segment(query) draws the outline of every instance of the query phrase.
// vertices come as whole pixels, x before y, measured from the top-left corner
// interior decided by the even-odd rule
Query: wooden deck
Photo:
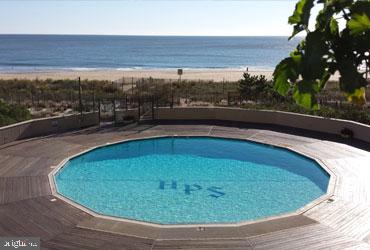
[[[41,238],[42,249],[168,249],[201,249],[205,250],[224,249],[370,249],[370,155],[368,151],[341,143],[321,139],[316,135],[307,135],[303,130],[293,135],[279,129],[265,127],[261,128],[237,126],[233,127],[211,124],[166,124],[152,125],[151,124],[121,128],[91,129],[59,135],[14,142],[0,147],[0,236],[33,236]],[[277,228],[273,225],[263,225],[260,230],[246,231],[246,236],[230,235],[221,239],[217,237],[189,240],[176,239],[176,232],[165,232],[169,236],[162,239],[148,239],[113,233],[100,231],[96,218],[51,195],[48,174],[65,158],[94,146],[130,138],[175,134],[180,135],[211,135],[247,139],[288,147],[322,159],[338,176],[337,185],[333,202],[325,202],[305,212],[299,220],[301,224],[293,226],[287,225]],[[369,145],[359,143],[364,149]]]

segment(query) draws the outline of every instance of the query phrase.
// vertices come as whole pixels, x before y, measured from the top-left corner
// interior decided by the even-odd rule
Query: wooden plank
[[[245,250],[254,249],[250,243],[247,239],[225,239],[221,240],[213,239],[208,240],[158,240],[154,242],[153,250],[175,250],[173,249],[182,250],[191,250],[195,249],[200,250],[219,250],[223,249],[232,250]]]
[[[0,177],[0,204],[4,204],[12,202],[31,198],[41,196],[50,195],[51,193],[49,181],[47,176],[25,176],[23,177]]]
[[[153,240],[143,239],[112,234],[110,233],[101,232],[85,229],[77,228],[73,228],[66,231],[49,240],[42,242],[41,246],[45,249],[66,250],[79,250],[83,249],[98,250],[120,250],[124,249],[137,250],[151,250],[152,248]]]
[[[250,139],[264,143],[268,143],[273,145],[289,147],[296,145],[310,144],[311,143],[317,142],[317,140],[310,138],[300,136],[281,133],[272,131],[264,130],[258,130],[259,132],[252,136]]]
[[[275,132],[264,129],[252,129],[225,127],[218,125],[148,125],[123,128],[99,129],[62,134],[54,137],[23,141],[0,147],[0,181],[0,205],[0,236],[32,236],[41,237],[43,249],[152,249],[241,249],[248,249],[252,247],[256,249],[340,249],[349,248],[370,249],[370,184],[369,152],[338,143]],[[295,224],[283,223],[275,230],[273,225],[267,224],[259,230],[243,232],[252,236],[246,238],[230,237],[225,239],[179,240],[160,240],[154,241],[76,227],[76,225],[94,221],[91,216],[60,200],[51,201],[50,190],[46,174],[51,171],[50,166],[58,163],[64,158],[92,146],[130,138],[140,138],[146,136],[182,134],[229,136],[235,138],[250,138],[268,143],[289,145],[310,155],[320,157],[340,176],[334,198],[334,202],[321,204],[305,213],[304,215],[319,222],[315,224],[308,223]],[[181,236],[179,231],[166,231],[166,236]]]
[[[332,159],[324,161],[327,165],[334,169],[338,176],[340,180],[337,186],[336,191],[336,196],[340,197],[341,199],[353,202],[364,204],[370,206],[370,183],[369,179],[370,175],[370,169],[369,165],[370,159],[370,155],[366,156],[361,156],[346,158],[336,159]]]
[[[334,229],[357,240],[362,240],[367,237],[368,234],[370,234],[370,207],[362,204],[357,204],[352,202],[339,200],[335,200],[334,202],[330,203],[325,203],[314,208],[304,214],[309,217],[319,221],[323,224],[329,226]]]
[[[281,250],[290,249],[345,249],[348,247],[358,247],[358,249],[368,249],[369,245],[345,236],[326,226],[318,224],[315,224],[306,226],[279,231],[248,238],[254,249],[283,249]]]
[[[293,148],[312,157],[323,159],[336,159],[349,157],[353,157],[364,156],[359,154],[357,150],[352,151],[351,152],[350,147],[342,147],[338,146],[338,143],[331,142],[325,141],[318,141],[316,142],[307,144],[299,145],[295,145],[291,148]]]
[[[0,236],[30,236],[41,237],[42,240],[46,240],[51,238],[76,225],[80,221],[90,217],[91,216],[74,207],[58,199],[52,202],[53,196],[45,196],[36,198],[15,202],[0,206]]]
[[[235,138],[240,139],[244,139],[249,138],[259,133],[259,130],[253,129],[243,129],[231,127],[214,126],[210,132],[210,135],[214,136],[225,137]]]
[[[47,175],[50,170],[49,168],[52,163],[51,159],[35,157],[8,156],[7,157],[8,161],[4,161],[0,166],[0,177],[11,177],[24,176],[28,176]],[[46,169],[49,171],[41,171]]]
[[[2,155],[2,160],[0,166],[0,176],[2,176],[6,175],[6,173],[12,169],[18,168],[22,166],[20,163],[24,160],[24,157],[16,156]]]
[[[1,149],[2,154],[15,156],[26,157],[38,157],[53,158],[57,158],[61,156],[65,156],[72,151],[78,149],[82,145],[76,144],[68,143],[62,140],[58,140],[54,136],[49,138],[45,138],[38,140],[27,141],[23,143],[21,141],[17,144]]]

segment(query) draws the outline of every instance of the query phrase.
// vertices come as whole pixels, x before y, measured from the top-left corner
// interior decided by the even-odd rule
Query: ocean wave
[[[228,67],[192,67],[194,68],[188,67],[123,67],[125,68],[120,67],[114,68],[100,67],[24,67],[19,66],[13,67],[0,67],[0,73],[44,73],[60,71],[75,71],[79,72],[100,71],[120,71],[124,72],[135,71],[174,71],[180,68],[186,71],[247,71],[247,67],[249,71],[270,71],[274,69],[270,67],[259,67],[255,66],[251,67],[250,66]]]

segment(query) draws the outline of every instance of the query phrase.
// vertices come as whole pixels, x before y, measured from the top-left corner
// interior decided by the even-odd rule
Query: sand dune
[[[116,70],[91,70],[87,71],[58,71],[36,72],[5,73],[0,72],[0,79],[11,79],[15,78],[22,79],[48,79],[46,78],[54,79],[74,79],[80,77],[83,79],[96,80],[109,80],[111,81],[119,79],[123,77],[128,78],[134,77],[135,78],[150,78],[148,77],[164,79],[178,79],[177,70],[132,70],[128,71]],[[242,70],[222,69],[215,69],[213,70],[184,70],[182,77],[182,79],[200,80],[227,81],[236,81],[242,78],[243,72]],[[248,71],[252,74],[262,74],[269,78],[272,76],[272,71]]]
[[[167,70],[102,70],[58,71],[32,72],[26,72],[12,73],[0,72],[0,79],[12,79],[16,78],[21,79],[57,79],[77,79],[79,76],[81,79],[98,80],[107,80],[112,81],[122,79],[122,77],[129,78],[147,78],[151,77],[157,79],[171,79],[178,80],[177,69],[171,70],[165,69]],[[244,71],[237,69],[223,69],[195,70],[183,70],[182,79],[195,80],[212,80],[216,82],[229,81],[236,81],[242,78]],[[247,71],[253,75],[265,75],[268,80],[272,79],[273,71]],[[330,79],[333,80],[338,80],[339,75],[337,74]]]

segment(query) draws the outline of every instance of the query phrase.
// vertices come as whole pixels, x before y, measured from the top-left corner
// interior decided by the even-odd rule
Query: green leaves
[[[266,89],[270,86],[265,76],[263,75],[251,75],[248,73],[244,73],[243,75],[244,79],[240,80],[239,83],[239,91],[242,97],[242,98],[250,100],[258,101],[258,99],[266,94]]]
[[[278,64],[274,73],[275,88],[281,95],[286,95],[292,87],[293,93],[293,97],[296,102],[302,106],[313,109],[317,109],[318,107],[315,96],[323,87],[330,77],[327,60],[325,56],[329,54],[327,45],[322,36],[323,35],[321,31],[316,31],[308,34],[305,41],[298,45],[295,51],[292,52],[290,56]],[[303,80],[297,81],[300,77]]]
[[[274,85],[275,90],[277,90],[279,94],[283,95],[284,96],[287,94],[291,87],[291,83],[293,83],[297,80],[298,76],[297,69],[297,61],[295,61],[293,57],[288,57],[281,61],[277,66],[273,74],[275,84]]]
[[[343,61],[340,66],[339,70],[341,76],[339,80],[341,90],[344,91],[347,97],[348,101],[352,102],[357,105],[364,105],[366,102],[365,91],[365,87],[367,83],[366,81],[358,71],[355,65],[353,65],[351,61]]]
[[[317,88],[318,83],[314,81],[310,81],[302,80],[298,82],[297,83],[294,88],[293,95],[294,100],[299,104],[304,107],[314,109],[312,110],[317,110],[319,107],[316,100],[315,95],[317,93],[315,87],[314,89],[315,84]]]
[[[281,61],[276,67],[273,75],[275,84],[274,87],[280,95],[287,95],[291,90],[294,100],[300,105],[312,109],[317,109],[318,107],[315,95],[321,91],[325,86],[331,75],[335,74],[336,72],[340,72],[340,87],[347,97],[347,101],[360,105],[366,104],[365,89],[367,82],[363,74],[357,70],[364,62],[370,63],[370,0],[299,0],[296,6],[293,14],[289,19],[289,23],[293,25],[293,32],[292,37],[303,30],[307,30],[307,36],[288,57]],[[308,30],[308,25],[310,18],[310,12],[315,3],[320,3],[322,7],[316,19],[315,31]],[[338,19],[344,20],[345,24],[344,29],[340,29]]]
[[[352,93],[346,94],[348,101],[349,101],[360,107],[366,104],[365,87],[360,87],[362,88],[357,89]]]
[[[365,32],[369,32],[370,28],[370,1],[357,1],[357,2],[353,4],[350,8],[351,18],[352,19],[347,22],[347,27],[350,31],[351,34],[355,36],[361,34]]]
[[[330,28],[330,33],[333,35],[337,35],[339,31],[339,28],[337,20],[333,18],[331,18],[329,26]]]
[[[351,19],[351,20],[348,21],[347,26],[350,31],[351,34],[353,35],[357,35],[370,30],[370,20],[368,16],[364,13],[360,14],[354,14]]]
[[[301,74],[304,79],[310,80],[321,79],[324,72],[327,67],[326,62],[325,55],[329,56],[328,47],[323,36],[325,35],[320,31],[315,31],[309,33],[306,37],[306,42],[304,47],[302,47],[302,54],[303,54],[301,62]]]
[[[2,126],[17,122],[26,120],[31,118],[31,117],[30,113],[26,107],[18,105],[10,105],[0,100],[0,126]]]
[[[314,5],[314,0],[299,0],[299,1],[296,5],[295,10],[292,16],[290,16],[288,20],[289,24],[294,24],[294,30],[291,37],[290,38],[294,37],[297,34],[303,30],[305,30],[308,26],[310,16],[310,12],[312,8]]]

